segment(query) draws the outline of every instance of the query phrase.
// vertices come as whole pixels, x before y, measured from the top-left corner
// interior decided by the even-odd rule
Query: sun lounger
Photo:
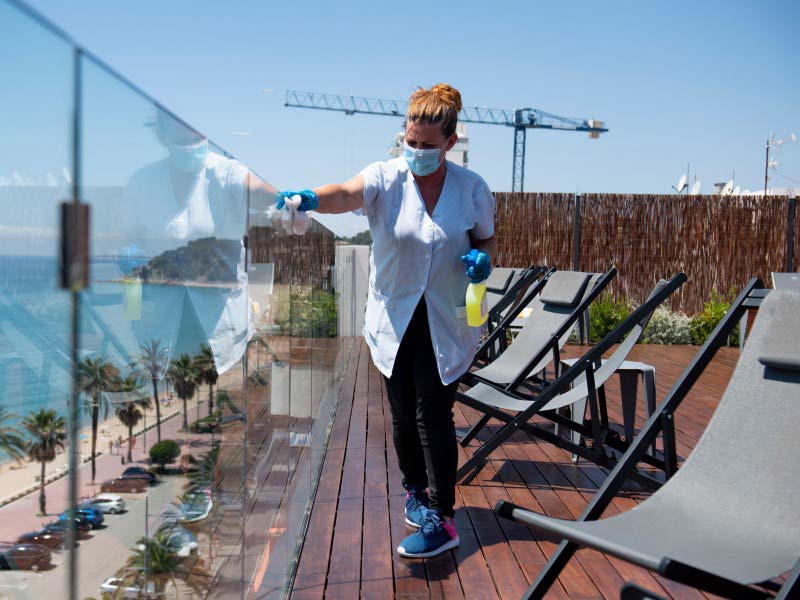
[[[482,468],[491,452],[520,429],[599,464],[610,464],[605,446],[621,451],[628,447],[610,428],[605,403],[604,384],[612,376],[627,357],[656,308],[685,282],[686,276],[680,273],[667,282],[659,282],[646,301],[629,315],[621,324],[587,352],[571,367],[536,395],[530,396],[523,387],[519,377],[513,385],[500,386],[487,381],[457,393],[457,401],[483,413],[483,417],[475,425],[483,427],[492,417],[506,424],[473,452],[472,457],[458,470],[459,479],[473,476]],[[592,439],[592,449],[576,443],[531,422],[534,415],[541,415],[570,431],[579,433],[583,440]],[[589,427],[557,414],[558,409],[582,407],[588,402],[590,417]],[[650,456],[644,456],[643,461],[666,471],[670,468],[669,462]],[[664,441],[669,447],[665,453],[669,456],[675,452],[668,436]],[[610,357],[601,359],[615,344],[619,344]],[[541,350],[530,363],[537,364],[540,360]]]
[[[549,270],[538,283],[532,286],[525,297],[500,325],[483,343],[476,355],[476,366],[485,365],[462,376],[462,383],[469,385],[484,383],[506,389],[514,389],[521,385],[528,385],[527,379],[537,376],[548,364],[553,363],[555,375],[559,374],[560,362],[560,352],[572,333],[576,323],[587,310],[591,303],[605,288],[617,274],[613,268],[604,274]],[[507,328],[519,311],[530,307],[531,312],[525,325],[510,346],[505,345]],[[460,438],[462,446],[466,446],[490,419],[488,413]],[[495,356],[498,345],[502,352]]]
[[[800,292],[763,290],[759,279],[749,283],[636,438],[577,521],[555,519],[500,501],[495,512],[564,539],[523,598],[542,598],[579,546],[591,547],[706,592],[729,598],[800,598],[800,520],[796,504],[800,486],[800,444],[796,441],[800,420]],[[611,517],[599,519],[663,426],[667,423],[748,307],[759,307],[758,313],[729,385],[703,435],[682,467],[653,495],[629,511]],[[775,583],[776,578],[788,572],[786,581]]]
[[[592,302],[605,288],[616,275],[614,268],[603,274],[550,270],[539,283],[531,288],[526,296],[516,307],[515,312],[528,308],[532,310],[525,325],[516,336],[513,343],[498,356],[483,368],[467,373],[463,379],[464,383],[487,382],[500,385],[516,385],[530,376],[538,373],[553,361],[558,365],[559,352],[573,331],[576,323]],[[509,314],[496,330],[484,341],[477,354],[479,358],[483,356],[483,348],[493,343],[497,339],[505,339],[507,326],[517,315]]]

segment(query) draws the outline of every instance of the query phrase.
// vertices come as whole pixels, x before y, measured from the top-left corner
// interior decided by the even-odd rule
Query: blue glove
[[[491,260],[488,254],[482,251],[473,248],[469,253],[461,257],[466,266],[466,273],[471,283],[479,283],[487,279],[492,269]]]
[[[298,208],[299,211],[304,212],[316,209],[319,205],[319,201],[316,193],[312,190],[306,189],[307,190],[293,191],[284,191],[277,193],[275,200],[277,210],[282,210],[285,205],[285,200],[295,195],[299,195],[302,199],[300,206]]]

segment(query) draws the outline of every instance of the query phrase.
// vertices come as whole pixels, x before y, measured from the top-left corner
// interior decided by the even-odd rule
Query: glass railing
[[[0,598],[115,598],[146,597],[277,598],[287,596],[310,511],[351,340],[337,333],[341,307],[334,288],[334,234],[313,220],[304,236],[287,234],[273,208],[273,186],[19,3],[0,0],[0,61],[8,83],[1,96],[0,159],[0,409]],[[62,287],[60,261],[67,246],[67,266],[82,264],[72,245],[62,243],[62,202],[89,206],[88,286]]]

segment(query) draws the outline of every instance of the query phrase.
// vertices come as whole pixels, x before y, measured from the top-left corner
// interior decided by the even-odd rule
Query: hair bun
[[[460,91],[445,83],[441,83],[433,86],[430,90],[433,93],[444,102],[453,107],[456,112],[460,112],[462,108],[462,103]]]

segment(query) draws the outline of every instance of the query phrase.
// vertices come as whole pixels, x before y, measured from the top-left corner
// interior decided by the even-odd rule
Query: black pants
[[[403,484],[406,489],[430,487],[430,506],[444,516],[454,516],[456,474],[458,455],[452,409],[458,384],[443,385],[439,375],[428,323],[426,305],[423,297],[417,306],[399,347],[391,378],[385,378],[393,423],[393,436],[400,469],[403,475]]]

